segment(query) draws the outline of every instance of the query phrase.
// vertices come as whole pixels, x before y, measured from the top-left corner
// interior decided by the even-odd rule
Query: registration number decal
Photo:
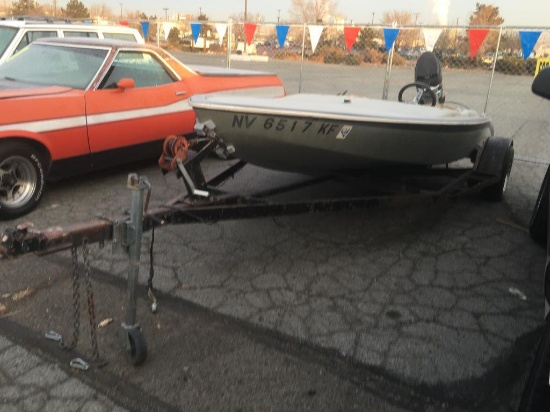
[[[344,125],[343,127],[339,124],[327,122],[315,122],[307,120],[298,120],[281,117],[268,117],[249,115],[233,115],[232,128],[243,128],[248,129],[254,126],[261,127],[265,130],[270,130],[280,132],[294,132],[301,133],[312,132],[318,135],[326,136],[333,135],[337,132],[336,139],[344,139],[350,132],[353,126]]]

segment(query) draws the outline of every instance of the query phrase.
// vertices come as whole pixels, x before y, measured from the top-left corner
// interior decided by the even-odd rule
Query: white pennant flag
[[[315,25],[313,26],[309,26],[309,30],[312,49],[312,53],[313,51],[314,53],[318,43],[323,30],[324,26]]]
[[[170,31],[175,25],[174,23],[169,23],[165,22],[164,24],[163,22],[163,28],[165,40],[168,40],[169,33]]]
[[[227,28],[227,24],[223,23],[217,23],[216,25],[215,23],[216,30],[218,34],[219,40],[219,42],[220,46],[223,42],[223,39],[225,35]]]
[[[438,39],[439,38],[442,31],[441,29],[423,29],[423,33],[425,41],[425,44],[426,50],[432,52]]]

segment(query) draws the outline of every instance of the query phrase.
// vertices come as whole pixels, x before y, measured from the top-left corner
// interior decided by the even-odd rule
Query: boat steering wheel
[[[436,106],[437,102],[437,98],[435,94],[432,90],[430,86],[424,83],[418,82],[414,82],[404,86],[399,92],[398,97],[399,102],[403,102],[403,95],[406,90],[410,88],[415,87],[417,92],[413,100],[405,102],[408,103],[423,105],[427,103],[426,100],[430,101],[429,100],[431,97],[431,106]],[[426,99],[427,95],[430,97]]]

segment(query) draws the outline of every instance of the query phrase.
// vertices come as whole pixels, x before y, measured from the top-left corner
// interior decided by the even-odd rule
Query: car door
[[[159,156],[161,152],[162,142],[166,136],[173,134],[186,134],[193,131],[195,116],[187,101],[189,92],[184,82],[179,80],[157,54],[148,51],[138,50],[120,50],[97,88],[85,93],[89,144],[95,166],[104,166],[152,156]],[[135,87],[118,87],[120,79],[132,79]]]

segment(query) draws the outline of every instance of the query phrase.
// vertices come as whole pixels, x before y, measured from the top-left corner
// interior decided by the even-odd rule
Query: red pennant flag
[[[470,43],[470,59],[473,60],[489,31],[488,29],[468,29],[468,35]]]
[[[346,45],[348,52],[351,52],[351,49],[353,46],[361,29],[360,27],[344,27],[344,33],[345,37]]]
[[[128,26],[129,22],[128,24],[128,21],[119,21],[119,25]]]
[[[248,45],[250,45],[252,42],[257,26],[256,24],[249,23],[245,23],[244,25],[246,40]]]

